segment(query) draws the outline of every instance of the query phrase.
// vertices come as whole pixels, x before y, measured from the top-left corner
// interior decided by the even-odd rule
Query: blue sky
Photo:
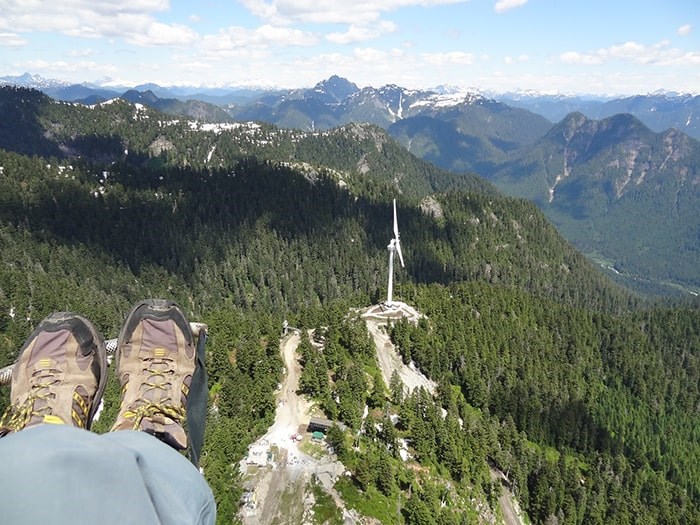
[[[308,87],[336,73],[363,87],[396,84],[409,88],[427,88],[445,84],[496,91],[522,90],[619,95],[647,93],[659,90],[700,93],[700,2],[693,0],[217,0],[0,0],[0,76],[30,73],[71,82],[94,81],[106,77],[127,85],[151,82],[167,85],[236,85]]]

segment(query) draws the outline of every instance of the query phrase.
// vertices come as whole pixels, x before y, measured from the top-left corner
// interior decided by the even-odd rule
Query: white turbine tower
[[[393,230],[394,236],[387,247],[389,254],[388,290],[387,291],[387,306],[392,306],[393,304],[392,298],[393,290],[393,267],[394,253],[398,253],[399,259],[402,267],[404,267],[404,263],[402,255],[400,243],[396,209],[396,201],[394,198],[393,203]]]

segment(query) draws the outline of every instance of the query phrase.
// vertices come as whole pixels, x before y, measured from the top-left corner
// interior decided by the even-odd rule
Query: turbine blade
[[[398,236],[395,243],[396,250],[399,256],[400,262],[402,267],[405,267],[404,262],[402,255],[400,241],[399,243]]]
[[[393,228],[395,239],[399,240],[399,234],[397,218],[396,205],[396,201],[394,198],[393,203]]]

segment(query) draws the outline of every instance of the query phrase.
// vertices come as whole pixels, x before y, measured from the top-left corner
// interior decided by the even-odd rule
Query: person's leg
[[[159,524],[211,524],[215,523],[216,509],[212,493],[201,474],[184,456],[156,438],[143,432],[130,431],[116,432],[100,435],[67,425],[37,425],[0,439],[0,523],[19,525],[54,524],[86,525]]]
[[[121,431],[104,434],[100,437],[130,451],[139,469],[140,476],[151,504],[161,524],[213,524],[216,520],[216,506],[212,492],[202,475],[185,456],[153,436],[141,431]]]
[[[107,440],[105,436],[67,425],[40,424],[4,437],[0,441],[0,523],[19,525],[51,524],[58,525],[84,525],[150,524],[167,523],[159,518],[144,477],[140,457],[133,450]]]
[[[117,347],[117,372],[122,388],[122,402],[118,416],[112,430],[141,430],[152,434],[180,451],[186,449],[188,441],[185,425],[187,399],[196,364],[196,354],[193,337],[189,324],[179,307],[171,301],[151,299],[139,303],[133,307],[120,332]]]
[[[106,451],[98,436],[82,429],[89,428],[100,401],[106,378],[106,357],[102,338],[87,320],[75,314],[62,312],[47,316],[27,339],[20,352],[12,374],[10,404],[0,424],[0,481],[0,522],[17,524],[50,523],[94,523],[105,509],[104,502],[112,499],[111,490],[115,495],[120,480],[129,479],[119,497],[136,500],[135,508],[139,508],[138,496],[145,492],[138,479],[125,454],[118,451]],[[146,509],[138,509],[147,516]]]

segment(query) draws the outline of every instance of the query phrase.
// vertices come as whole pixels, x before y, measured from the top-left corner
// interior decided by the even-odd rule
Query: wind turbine
[[[393,203],[393,230],[394,236],[387,247],[389,254],[389,266],[388,279],[387,300],[386,302],[389,307],[393,305],[392,297],[393,291],[393,268],[394,254],[398,252],[399,259],[402,267],[404,267],[404,263],[402,255],[400,243],[396,209],[396,201],[394,198]]]

